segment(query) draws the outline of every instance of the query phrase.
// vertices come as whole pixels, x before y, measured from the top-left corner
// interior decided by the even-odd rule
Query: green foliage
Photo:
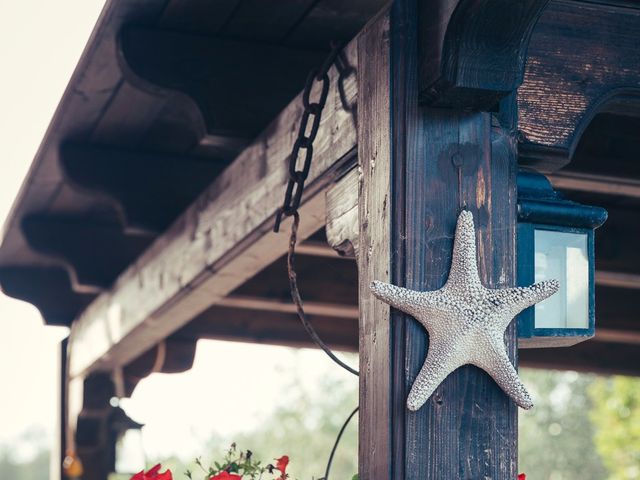
[[[593,405],[589,416],[596,430],[595,437],[595,444],[610,474],[608,480],[624,480],[640,478],[640,379],[625,377],[598,378],[591,384],[588,391]]]
[[[256,460],[251,450],[238,451],[236,443],[232,443],[222,461],[213,461],[213,466],[205,467],[200,458],[196,458],[195,462],[200,469],[204,474],[205,479],[220,473],[225,472],[239,474],[245,478],[251,480],[262,479],[263,474],[268,471],[271,472],[274,468],[270,465],[263,466],[260,461]],[[185,472],[185,476],[193,480],[193,474],[188,468]]]
[[[528,479],[541,480],[603,480],[608,476],[593,442],[594,429],[588,419],[588,413],[592,406],[587,390],[588,385],[596,378],[592,375],[579,375],[573,372],[559,372],[523,369],[521,373],[525,383],[532,392],[536,406],[530,411],[521,411],[519,418],[519,471],[526,473]]]

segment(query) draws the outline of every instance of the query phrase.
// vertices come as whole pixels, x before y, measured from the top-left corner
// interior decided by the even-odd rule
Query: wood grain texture
[[[407,160],[406,189],[406,287],[419,290],[433,290],[441,287],[446,280],[451,260],[451,249],[456,218],[461,206],[473,212],[478,238],[478,253],[481,278],[484,284],[494,288],[515,285],[515,156],[514,143],[492,146],[489,114],[467,114],[442,110],[426,110],[422,112],[420,131],[425,142],[417,146],[413,162]],[[416,413],[406,413],[406,478],[420,479],[461,478],[516,478],[517,407],[484,372],[473,366],[464,366],[447,378],[424,407]],[[426,331],[410,319],[406,326],[406,382],[403,389],[406,394],[423,363],[428,345]],[[474,153],[466,158],[460,198],[457,186],[457,173],[451,161],[452,152],[462,145],[473,146]],[[512,324],[505,336],[511,360],[515,362],[515,330]]]
[[[521,163],[547,170],[555,170],[569,162],[584,130],[597,112],[608,109],[607,103],[616,101],[617,96],[640,96],[640,50],[636,47],[640,33],[640,10],[568,0],[554,0],[543,13],[531,37],[523,85],[518,90],[518,100]]]
[[[394,234],[394,282],[416,290],[433,290],[443,286],[449,271],[454,230],[459,211],[463,208],[473,212],[477,234],[480,276],[486,287],[515,286],[516,168],[515,138],[498,127],[492,128],[492,115],[451,109],[417,108],[419,85],[415,67],[417,61],[416,40],[415,8],[413,2],[396,2],[392,25],[393,76],[394,168],[393,216]],[[404,470],[394,469],[394,478],[421,480],[499,478],[509,479],[516,477],[517,437],[517,408],[486,373],[473,366],[465,366],[450,374],[418,413],[405,411],[403,425],[394,424],[394,435],[399,429],[404,431],[403,457],[396,457],[396,464],[403,462]],[[393,357],[400,365],[396,370],[395,394],[404,400],[426,356],[428,336],[423,327],[409,317],[398,313],[393,325],[404,325],[404,332],[398,326]],[[512,324],[505,335],[509,354],[515,364],[515,329]],[[458,171],[453,160],[461,164]]]
[[[359,338],[360,368],[359,455],[359,478],[370,480],[388,480],[391,476],[391,429],[392,420],[391,403],[392,379],[390,370],[391,352],[391,332],[389,320],[389,306],[376,300],[370,292],[369,285],[373,280],[390,281],[391,229],[391,210],[390,199],[391,177],[390,74],[389,15],[385,12],[366,27],[358,38],[358,90],[368,94],[359,96],[358,109],[358,155],[360,175],[359,208],[359,303],[360,315]]]
[[[300,323],[299,319],[295,313],[264,311],[259,312],[249,309],[225,307],[216,304],[200,314],[191,322],[173,334],[171,338],[190,339],[213,339],[257,343],[261,344],[280,345],[299,348],[318,348],[311,339]],[[320,337],[332,348],[345,351],[358,352],[358,324],[357,319],[349,319],[310,314],[309,318]]]
[[[516,89],[522,82],[527,45],[534,26],[549,0],[527,0],[514,2],[509,0],[436,0],[432,1],[421,1],[418,13],[420,18],[419,49],[420,96],[423,101],[431,105],[473,109],[493,109],[500,99]]]
[[[358,194],[359,170],[354,169],[343,177],[338,183],[327,191],[326,201],[327,209],[325,230],[328,244],[343,257],[357,257],[359,250],[359,237]]]
[[[271,233],[274,215],[281,203],[287,176],[287,160],[296,132],[303,103],[299,95],[242,154],[235,160],[146,252],[118,278],[111,290],[98,297],[74,323],[70,344],[70,372],[72,376],[83,375],[92,370],[110,368],[126,363],[181,326],[286,252],[288,223],[284,224],[279,235]],[[336,72],[333,68],[330,73],[332,79],[330,92],[314,147],[314,161],[306,187],[299,235],[302,240],[324,225],[324,190],[340,173],[340,168],[353,159],[356,131],[352,114],[343,108],[338,90]],[[342,86],[350,105],[355,99],[356,91],[355,78],[350,76]],[[346,48],[345,53],[350,65],[358,62],[355,42]]]

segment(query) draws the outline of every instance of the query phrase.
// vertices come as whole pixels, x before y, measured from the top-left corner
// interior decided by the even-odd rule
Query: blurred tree
[[[19,461],[15,459],[14,455],[7,447],[3,447],[0,451],[0,479],[7,480],[45,480],[49,478],[50,459],[50,455],[48,451],[44,449],[40,449],[31,459]]]
[[[574,372],[564,372],[522,369],[522,374],[524,382],[534,397],[535,407],[529,411],[521,411],[519,418],[519,470],[535,480],[602,480],[608,476],[593,442],[594,429],[589,420],[589,412],[592,406],[587,390],[588,385],[596,379],[594,375],[579,375]]]
[[[263,458],[269,462],[283,454],[289,455],[291,459],[290,469],[292,478],[303,480],[323,477],[330,453],[339,431],[348,416],[358,404],[358,384],[355,378],[344,381],[326,378],[321,386],[322,395],[313,395],[309,392],[296,386],[300,382],[294,382],[285,394],[287,401],[278,407],[272,416],[254,430],[238,437],[238,444],[252,449],[259,458]],[[343,436],[333,461],[329,478],[338,480],[349,479],[357,472],[357,414],[351,421]]]
[[[588,391],[593,407],[590,414],[591,420],[596,429],[595,442],[598,451],[602,457],[609,472],[608,480],[621,480],[640,479],[640,379],[617,376],[608,378],[600,378],[593,382]]]
[[[337,369],[337,375],[323,377],[321,384],[311,387],[303,380],[305,373],[294,365],[286,365],[276,373],[290,376],[288,386],[283,390],[280,402],[268,417],[259,419],[251,430],[228,437],[215,433],[202,450],[202,462],[205,466],[216,460],[222,459],[230,444],[235,441],[239,449],[252,451],[256,459],[262,460],[264,464],[275,463],[275,459],[283,455],[290,456],[290,463],[287,471],[292,479],[307,480],[318,479],[324,476],[327,461],[339,431],[348,416],[358,404],[358,382],[356,378]],[[346,429],[334,458],[330,473],[329,480],[350,480],[357,471],[357,414]],[[171,469],[176,480],[185,479],[183,473],[188,470],[194,473],[193,478],[198,480],[204,475],[201,469],[190,459],[171,458],[150,460],[149,466],[160,462]],[[357,357],[346,355],[353,364]]]

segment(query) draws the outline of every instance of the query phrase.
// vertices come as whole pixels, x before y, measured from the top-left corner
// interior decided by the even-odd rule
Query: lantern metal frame
[[[535,280],[535,234],[536,230],[582,234],[586,234],[587,242],[588,270],[588,320],[586,328],[535,328],[535,306],[527,308],[517,318],[519,348],[538,348],[570,346],[592,338],[595,333],[595,244],[594,231],[607,220],[607,211],[600,207],[583,205],[566,199],[558,192],[554,190],[548,179],[543,175],[531,172],[519,172],[518,177],[517,275],[518,286],[525,286],[533,284]]]

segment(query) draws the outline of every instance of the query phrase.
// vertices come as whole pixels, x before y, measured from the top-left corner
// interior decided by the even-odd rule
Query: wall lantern
[[[110,445],[115,445],[115,451],[113,455],[114,467],[113,469],[115,474],[124,474],[128,477],[144,469],[146,465],[146,460],[144,450],[142,431],[143,425],[134,421],[118,406],[112,408],[111,414],[109,418],[110,430]]]
[[[523,311],[518,318],[519,348],[536,348],[570,346],[593,337],[595,332],[594,279],[594,230],[603,224],[607,217],[607,212],[603,208],[583,205],[565,199],[555,191],[545,176],[536,173],[520,172],[518,178],[517,276],[519,285],[527,285],[547,279],[557,279],[560,283],[560,290],[550,298]]]

